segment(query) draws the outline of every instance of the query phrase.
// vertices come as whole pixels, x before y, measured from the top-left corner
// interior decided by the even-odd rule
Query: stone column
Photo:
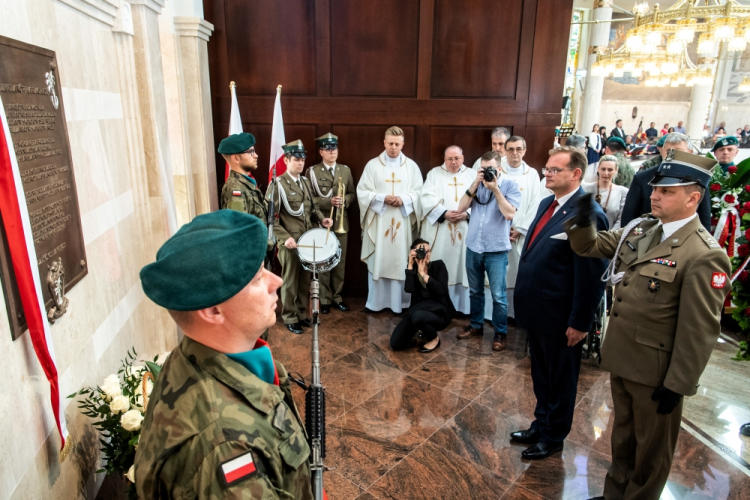
[[[699,146],[702,138],[703,127],[706,122],[711,98],[711,85],[696,85],[692,87],[691,101],[686,126],[687,135]]]
[[[594,124],[598,122],[600,115],[604,77],[591,75],[592,66],[596,60],[597,54],[605,49],[609,43],[610,23],[612,16],[612,8],[600,1],[592,11],[591,21],[602,21],[597,24],[592,24],[589,36],[589,42],[587,72],[582,103],[580,124],[577,128],[580,133],[585,136],[589,135]]]
[[[162,210],[152,212],[152,214],[162,213],[167,222],[169,233],[173,235],[177,228],[177,224],[172,173],[166,97],[162,64],[160,36],[158,18],[166,0],[127,0],[132,6],[134,36],[133,43],[141,120],[142,134],[146,160],[146,168],[150,199],[152,204],[162,204]]]
[[[197,214],[218,210],[218,197],[216,181],[216,170],[212,121],[207,43],[215,27],[200,17],[174,17],[175,32],[179,35],[179,48],[181,55],[184,86],[183,86],[188,138],[187,144],[188,164],[191,168],[194,197],[193,203]]]
[[[725,115],[725,110],[718,109],[725,104],[732,70],[732,60],[727,51],[727,43],[723,42],[718,53],[719,57],[716,65],[715,76],[712,92],[708,121],[712,132],[721,121],[721,119],[716,119],[721,115]],[[726,131],[730,136],[733,132]]]

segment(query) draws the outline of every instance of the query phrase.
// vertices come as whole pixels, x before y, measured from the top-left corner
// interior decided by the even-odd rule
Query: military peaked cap
[[[327,145],[338,145],[338,136],[328,133],[320,137],[316,138],[316,141],[319,147],[323,147]]]
[[[263,263],[266,252],[267,229],[258,217],[233,210],[226,209],[200,215],[181,227],[174,235],[167,240],[157,252],[156,261],[145,266],[140,273],[143,291],[152,301],[165,308],[178,311],[191,311],[203,309],[225,302],[243,289],[257,273]]]
[[[304,148],[303,144],[301,140],[296,140],[291,142],[284,145],[283,150],[285,154],[290,154],[298,158],[306,158],[306,152]]]
[[[694,184],[698,184],[707,189],[714,169],[718,164],[716,160],[701,156],[681,151],[670,149],[665,158],[657,169],[652,180],[648,183],[652,186],[681,186]]]
[[[727,136],[719,140],[717,140],[715,144],[711,150],[713,152],[722,147],[734,145],[734,146],[738,146],[739,142],[737,138],[733,136]]]
[[[255,145],[256,141],[254,136],[251,133],[244,133],[234,134],[222,140],[217,151],[221,154],[240,154],[246,151]]]

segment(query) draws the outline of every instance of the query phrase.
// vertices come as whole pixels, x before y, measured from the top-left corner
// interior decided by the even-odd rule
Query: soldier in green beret
[[[624,140],[619,137],[612,136],[607,140],[605,148],[605,154],[614,155],[617,159],[618,172],[613,182],[616,184],[629,188],[635,173],[633,168],[625,156],[626,148],[626,144]]]
[[[356,200],[355,184],[349,167],[337,162],[338,154],[338,136],[328,133],[316,139],[322,162],[309,168],[306,174],[313,187],[313,198],[324,214],[330,214],[331,208],[335,206],[332,231],[338,239],[341,250],[341,260],[331,271],[320,275],[321,293],[321,314],[327,314],[332,306],[342,311],[349,311],[350,307],[343,302],[341,295],[344,283],[348,232],[349,228],[348,209]],[[339,182],[344,186],[344,197],[338,195]],[[340,226],[344,229],[344,233],[334,233]]]
[[[713,155],[719,163],[722,170],[725,174],[728,172],[728,168],[734,165],[734,160],[738,153],[739,149],[739,142],[737,138],[733,136],[727,136],[718,140],[717,140],[711,151]]]
[[[282,275],[283,283],[281,291],[282,307],[282,319],[288,330],[296,334],[302,334],[302,326],[311,327],[307,309],[309,288],[311,273],[302,268],[296,251],[298,239],[307,231],[319,224],[326,228],[332,225],[332,219],[326,218],[315,201],[310,180],[301,175],[304,168],[306,153],[301,140],[295,140],[283,146],[286,172],[277,179],[276,187],[273,191],[274,203],[278,220],[274,225],[274,233],[279,244],[279,252],[278,257],[282,267]],[[270,185],[266,195],[269,196],[272,190]]]
[[[135,461],[135,483],[140,500],[183,498],[213,500],[232,498],[312,499],[309,447],[301,418],[292,398],[287,370],[274,358],[267,344],[259,338],[264,330],[274,324],[277,295],[281,280],[262,266],[266,252],[267,230],[259,218],[231,210],[221,211],[200,215],[184,226],[159,249],[155,262],[142,268],[140,276],[144,292],[153,302],[167,309],[184,334],[183,339],[167,359],[156,381],[147,405]]]
[[[232,134],[220,142],[218,150],[230,166],[230,174],[222,189],[220,205],[222,209],[231,209],[247,213],[256,216],[266,223],[268,210],[267,203],[263,196],[262,192],[258,189],[256,180],[250,175],[257,167],[258,157],[254,147],[255,139],[253,135],[249,133]]]

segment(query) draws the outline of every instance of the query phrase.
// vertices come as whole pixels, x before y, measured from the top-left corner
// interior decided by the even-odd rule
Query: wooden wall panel
[[[460,2],[453,0],[436,0],[434,51],[432,58],[432,97],[482,97],[513,98],[516,90],[521,39],[521,20],[524,0],[464,0]]]
[[[463,147],[467,166],[490,148],[490,130],[501,125],[528,140],[527,164],[539,169],[545,165],[553,139],[554,127],[560,123],[565,61],[573,0],[466,0],[458,3],[445,0],[283,0],[203,0],[206,19],[216,27],[208,45],[215,138],[217,147],[227,130],[231,103],[228,83],[235,80],[244,130],[255,134],[260,157],[257,177],[261,188],[266,189],[272,115],[277,84],[283,86],[281,102],[287,140],[302,139],[308,151],[308,166],[320,162],[313,139],[329,131],[340,137],[340,161],[350,167],[357,182],[368,160],[383,152],[383,133],[388,126],[400,125],[406,132],[404,153],[416,161],[424,175],[443,161],[443,150],[452,143]],[[350,207],[350,227],[345,296],[366,295],[366,267],[359,261],[361,233],[358,206]],[[223,186],[223,168],[217,168],[218,188]],[[216,165],[224,165],[220,155]]]
[[[491,150],[491,131],[496,127],[431,127],[430,134],[430,168],[437,166],[442,165],[444,161],[444,152],[447,147],[452,145],[456,145],[462,148],[464,153],[464,162],[466,166],[471,167],[475,161],[485,153]],[[509,130],[513,132],[513,126],[505,126]]]
[[[286,95],[316,95],[314,3],[307,0],[251,0],[224,0],[228,64],[228,70],[237,84],[237,95],[267,95],[275,90],[278,84],[282,84]]]
[[[331,0],[331,95],[348,96],[378,96],[415,97],[417,86],[417,52],[419,25],[419,0]]]

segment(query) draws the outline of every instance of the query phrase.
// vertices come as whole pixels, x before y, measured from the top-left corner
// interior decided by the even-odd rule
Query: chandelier
[[[627,32],[624,44],[616,50],[607,50],[599,54],[591,69],[592,76],[607,76],[622,77],[626,73],[638,78],[643,77],[647,86],[664,87],[707,85],[713,81],[713,70],[698,67],[691,59],[686,46],[695,40],[695,35],[699,33],[696,51],[701,56],[714,55],[723,42],[728,52],[736,54],[744,51],[750,39],[750,7],[743,6],[732,0],[720,5],[719,0],[680,0],[665,11],[659,11],[659,4],[655,4],[652,13],[647,2],[638,3],[632,8],[634,27]]]

